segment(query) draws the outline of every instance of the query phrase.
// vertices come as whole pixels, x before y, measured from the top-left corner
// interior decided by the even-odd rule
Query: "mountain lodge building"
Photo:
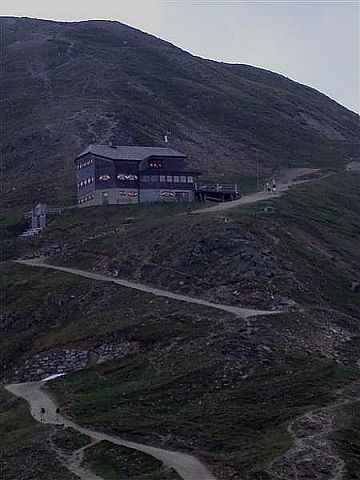
[[[78,203],[79,207],[100,205],[171,201],[193,201],[195,197],[195,183],[201,172],[187,170],[185,163],[186,155],[169,148],[159,147],[117,146],[113,142],[108,145],[92,144],[81,153],[75,160],[77,171],[77,191]]]

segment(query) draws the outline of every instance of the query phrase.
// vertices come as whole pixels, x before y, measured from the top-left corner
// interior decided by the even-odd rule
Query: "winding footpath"
[[[280,456],[269,463],[266,470],[272,478],[279,480],[301,479],[310,478],[314,480],[343,480],[346,470],[346,465],[334,443],[332,435],[341,416],[342,408],[347,405],[358,403],[360,399],[360,381],[355,381],[349,394],[345,394],[340,390],[340,399],[332,404],[309,411],[293,420],[288,426],[288,432],[293,439],[293,446]]]
[[[40,411],[41,407],[45,409],[45,423],[56,425],[64,425],[72,428],[90,437],[93,441],[97,442],[105,440],[117,445],[123,446],[143,452],[152,456],[159,460],[166,466],[174,469],[180,476],[183,480],[217,480],[210,471],[198,460],[194,457],[190,455],[154,447],[129,441],[116,436],[110,435],[86,428],[82,427],[74,422],[62,416],[56,414],[56,404],[42,388],[44,381],[34,382],[7,385],[5,388],[13,394],[24,399],[28,402],[32,416],[41,423]],[[100,479],[101,478],[85,470],[78,465],[73,471],[84,480]]]
[[[208,307],[219,309],[233,314],[238,317],[245,318],[253,316],[268,315],[279,313],[283,313],[283,311],[277,310],[258,310],[213,303],[202,299],[174,293],[169,291],[160,289],[143,284],[137,283],[123,279],[112,277],[78,269],[71,268],[52,265],[45,263],[45,258],[36,258],[38,259],[24,260],[17,260],[13,262],[35,267],[42,267],[57,270],[95,280],[106,282],[110,282],[129,288],[159,296],[169,298],[180,301],[202,305]]]

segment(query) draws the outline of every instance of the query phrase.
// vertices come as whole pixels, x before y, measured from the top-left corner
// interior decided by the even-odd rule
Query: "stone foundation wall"
[[[41,354],[36,355],[34,358],[26,360],[24,368],[16,370],[13,376],[7,381],[16,382],[24,382],[41,380],[53,374],[67,373],[77,371],[92,366],[104,363],[137,351],[139,346],[135,343],[126,342],[116,345],[110,344],[106,344],[99,346],[93,346],[83,350],[79,349],[65,349],[60,351]]]

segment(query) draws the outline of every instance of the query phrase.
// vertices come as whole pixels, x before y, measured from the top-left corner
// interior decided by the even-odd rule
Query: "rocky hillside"
[[[218,480],[258,480],[308,478],[313,480],[358,479],[360,435],[358,416],[360,401],[360,315],[359,264],[360,206],[358,200],[359,174],[353,171],[292,188],[285,196],[225,211],[186,213],[186,204],[135,205],[67,210],[62,217],[56,218],[38,238],[19,238],[13,244],[13,255],[32,256],[47,253],[49,262],[107,275],[107,282],[57,271],[3,262],[1,291],[7,300],[2,302],[1,322],[2,381],[33,380],[58,370],[69,373],[53,382],[51,389],[65,414],[82,424],[146,443],[191,453],[206,462]],[[7,433],[0,443],[0,451],[6,463],[6,480],[18,478],[17,463],[8,459],[41,455],[40,446],[21,434],[20,411],[28,432],[32,428],[23,407],[6,396],[2,417]],[[241,319],[227,312],[135,290],[113,283],[114,277],[139,281],[176,292],[226,304],[270,310],[273,314]],[[101,456],[103,465],[116,464],[111,446]],[[56,480],[56,471],[48,474],[47,480]],[[264,205],[275,208],[265,212]]]
[[[358,116],[316,91],[271,72],[244,65],[228,65],[195,57],[168,43],[117,22],[97,21],[65,23],[23,18],[3,18],[1,22],[2,60],[2,103],[0,122],[2,126],[1,165],[3,180],[1,204],[5,210],[30,206],[39,201],[67,205],[75,203],[75,174],[73,160],[89,143],[115,141],[120,144],[161,145],[165,133],[169,133],[171,146],[186,153],[191,165],[209,174],[236,178],[255,175],[259,166],[262,176],[281,166],[316,166],[337,168],[358,155]]]

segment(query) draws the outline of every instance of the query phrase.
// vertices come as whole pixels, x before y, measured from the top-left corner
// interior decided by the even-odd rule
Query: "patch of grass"
[[[278,201],[275,218],[276,234],[279,239],[277,252],[291,261],[295,279],[291,282],[279,279],[278,286],[281,291],[288,291],[291,296],[298,299],[303,305],[307,303],[329,304],[336,309],[355,315],[360,314],[360,296],[350,290],[351,283],[358,275],[356,266],[360,260],[360,251],[357,247],[360,230],[360,205],[358,201],[359,187],[359,179],[356,175],[344,174],[332,178],[292,189]]]
[[[16,241],[19,234],[26,230],[28,227],[28,221],[21,214],[15,215],[6,216],[2,215],[0,219],[0,260],[2,261],[7,260],[11,258],[15,258],[20,252]]]
[[[346,472],[343,480],[356,480],[360,479],[360,402],[353,403],[344,407],[344,409],[347,415],[346,419],[342,426],[334,432],[333,439],[346,465]]]
[[[88,436],[79,432],[71,427],[58,427],[55,432],[51,437],[52,442],[59,448],[66,452],[70,452],[75,451],[91,443],[91,438]]]
[[[334,232],[339,233],[347,237],[356,238],[360,235],[360,226],[359,217],[360,213],[359,196],[359,176],[352,173],[337,175],[336,177],[305,185],[293,188],[279,201],[279,213],[290,222],[301,225],[305,219],[310,224],[320,225]]]
[[[144,453],[121,446],[115,445],[107,441],[103,441],[87,449],[86,448],[84,461],[94,472],[106,480],[116,480],[120,478],[125,478],[129,480],[177,480],[181,478],[174,470],[163,466],[162,462]]]
[[[42,429],[36,421],[31,416],[26,401],[15,398],[2,387],[0,390],[1,409],[0,414],[0,422],[2,432],[0,438],[0,450],[3,451],[16,447],[28,441]]]
[[[28,221],[21,215],[10,217],[6,217],[2,214],[0,221],[0,241],[14,237],[18,236],[22,232],[27,229]]]

